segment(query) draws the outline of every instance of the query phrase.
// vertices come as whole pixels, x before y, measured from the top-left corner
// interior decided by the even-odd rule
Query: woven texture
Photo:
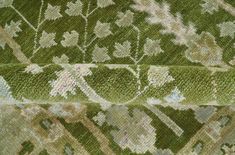
[[[235,33],[235,1],[227,0],[62,0],[0,0],[0,131],[0,155],[28,154],[37,155],[54,155],[113,154],[200,155],[210,155],[235,154]]]

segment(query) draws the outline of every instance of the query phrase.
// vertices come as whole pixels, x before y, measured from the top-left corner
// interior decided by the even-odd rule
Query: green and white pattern
[[[54,155],[101,154],[152,154],[163,155],[167,154],[192,155],[235,154],[235,43],[235,2],[228,0],[85,0],[0,0],[0,147],[0,154],[6,155],[21,154],[41,155],[46,154]]]

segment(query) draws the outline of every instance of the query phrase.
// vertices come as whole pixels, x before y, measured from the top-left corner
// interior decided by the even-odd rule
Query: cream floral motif
[[[115,44],[115,49],[116,49],[113,53],[114,56],[119,58],[126,57],[130,56],[131,52],[130,54],[131,50],[131,43],[129,41],[125,41],[125,42],[122,43],[124,44],[116,43]]]
[[[77,32],[74,30],[70,32],[66,32],[63,34],[64,40],[61,41],[62,46],[66,47],[70,47],[77,46],[78,42],[79,36],[78,32]]]
[[[129,115],[128,108],[124,106],[114,106],[109,109],[108,110],[106,114],[106,122],[110,125],[118,128],[118,130],[115,130],[111,131],[111,135],[113,136],[114,140],[122,149],[129,148],[132,152],[139,153],[144,153],[148,151],[152,152],[155,148],[154,144],[156,139],[156,135],[155,130],[152,126],[151,123],[152,119],[144,112],[134,108],[132,116]],[[133,132],[133,129],[135,129],[135,132]]]
[[[38,74],[43,72],[43,68],[36,64],[30,64],[30,65],[26,67],[24,72],[34,74],[32,75]]]
[[[52,89],[50,93],[51,96],[56,96],[58,94],[66,98],[67,98],[68,92],[72,92],[70,93],[74,95],[76,94],[75,91],[78,84],[75,79],[68,71],[64,70],[65,71],[58,72],[55,74],[59,77],[56,80],[52,81],[50,81],[50,85],[52,86]]]
[[[220,24],[216,25],[220,28],[220,37],[224,37],[228,36],[232,38],[233,39],[234,38],[235,28],[235,21],[232,22],[230,21],[226,22],[224,22]]]
[[[99,21],[98,20],[94,29],[94,32],[98,38],[103,38],[108,36],[112,34],[112,32],[110,30],[110,23],[102,23]]]
[[[161,49],[160,44],[160,40],[153,40],[148,38],[147,37],[146,42],[144,46],[144,53],[149,56],[155,56],[159,54],[159,53],[163,53],[164,51]]]
[[[149,83],[155,87],[160,87],[167,83],[172,82],[170,81],[174,81],[174,79],[169,73],[169,69],[166,67],[161,67],[151,66],[148,71],[148,79]]]
[[[141,0],[134,0],[135,4],[131,6],[136,10],[146,12],[150,15],[148,16],[147,21],[152,24],[160,24],[165,28],[161,32],[164,34],[175,34],[176,39],[172,40],[174,44],[185,45],[189,48],[185,52],[186,58],[192,62],[200,63],[206,66],[214,66],[227,67],[227,65],[223,62],[222,57],[222,49],[217,44],[213,35],[208,32],[202,32],[200,35],[196,34],[196,29],[193,23],[190,23],[187,27],[182,21],[182,17],[178,12],[175,16],[171,14],[169,5],[166,2],[161,5],[153,0],[149,0],[145,1]]]
[[[57,42],[56,44],[55,39],[56,33],[48,33],[44,31],[42,33],[41,39],[40,37],[39,43],[42,48],[46,48],[51,47],[57,45]]]
[[[68,2],[67,5],[68,8],[65,10],[65,14],[66,13],[70,16],[78,16],[82,14],[83,3],[79,0],[78,0],[74,3],[72,2]]]
[[[10,35],[8,36],[14,37],[18,37],[18,33],[22,31],[21,27],[20,29],[21,23],[21,21],[16,21],[18,22],[11,21],[10,24],[6,24],[4,28],[4,30]],[[4,40],[0,37],[0,48],[1,46],[4,50],[5,48],[5,44],[6,44]]]
[[[117,15],[119,19],[115,22],[119,27],[127,27],[132,25],[133,23],[134,13],[129,10],[128,9],[125,13],[121,12],[118,12],[118,15]]]
[[[45,19],[48,20],[54,20],[59,18],[63,16],[60,14],[60,6],[53,6],[50,4],[48,4],[48,6],[45,12]]]
[[[58,57],[53,57],[53,60],[52,61],[56,64],[68,64],[69,63],[69,59],[64,53],[60,58]]]
[[[13,0],[1,0],[0,3],[0,8],[9,7],[13,4]]]
[[[199,62],[206,66],[219,66],[223,64],[222,57],[222,50],[216,43],[214,36],[207,32],[202,32],[202,33],[189,43],[189,47],[185,52],[186,57],[191,61],[194,62],[198,63]]]
[[[203,0],[204,3],[200,4],[202,7],[202,13],[207,13],[212,14],[220,9],[219,8],[218,2],[217,4],[215,1],[216,0]]]
[[[213,14],[215,12],[219,11],[219,8],[223,9],[229,13],[233,16],[235,16],[235,8],[230,4],[223,0],[201,0],[205,3],[200,4],[202,7],[202,11],[203,15],[205,13]]]
[[[70,93],[74,95],[77,93],[75,91],[79,84],[76,79],[76,78],[73,74],[68,68],[68,65],[70,69],[70,65],[65,64],[63,65],[65,69],[61,71],[56,72],[56,74],[58,78],[55,80],[49,81],[50,85],[51,85],[52,89],[50,93],[51,96],[55,96],[58,94],[66,98],[67,98],[68,93]],[[95,65],[85,66],[81,64],[77,64],[72,66],[72,70],[76,72],[77,76],[81,76],[81,77],[90,75],[93,73],[90,71],[90,67]]]
[[[102,48],[100,48],[97,44],[94,49],[92,54],[92,58],[93,62],[104,62],[111,59],[108,54],[108,49],[104,47]]]

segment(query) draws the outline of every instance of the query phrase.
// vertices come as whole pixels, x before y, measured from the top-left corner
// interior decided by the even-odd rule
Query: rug
[[[226,0],[61,0],[0,0],[0,147],[0,155],[61,155],[140,154],[169,155],[235,155],[235,17],[235,1]]]

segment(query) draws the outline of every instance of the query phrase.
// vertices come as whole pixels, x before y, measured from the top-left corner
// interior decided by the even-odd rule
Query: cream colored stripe
[[[15,41],[0,25],[0,38],[2,38],[10,47],[11,48],[12,48],[14,56],[22,63],[25,64],[31,64],[30,58],[29,60],[21,50],[21,48],[19,44],[15,42]]]
[[[226,11],[228,12],[233,16],[235,16],[235,8],[231,5],[225,2],[223,1],[225,0],[217,0],[218,5]]]

